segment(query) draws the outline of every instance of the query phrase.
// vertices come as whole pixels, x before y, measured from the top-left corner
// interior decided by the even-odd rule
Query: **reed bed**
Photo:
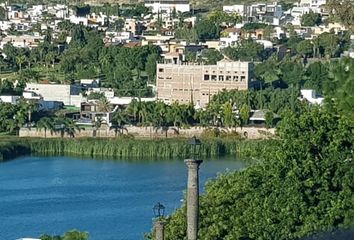
[[[25,154],[54,155],[68,155],[85,156],[101,158],[136,158],[140,159],[149,158],[163,158],[167,159],[192,157],[192,148],[187,145],[187,139],[178,138],[170,139],[154,139],[152,140],[115,138],[110,139],[90,138],[70,139],[66,138],[40,139],[32,139],[19,139],[0,143],[0,156],[4,159],[11,158]],[[202,139],[202,145],[199,152],[200,157],[209,157],[232,156],[245,158],[250,157],[259,158],[275,145],[273,141],[267,140],[250,140],[211,138],[209,139]]]

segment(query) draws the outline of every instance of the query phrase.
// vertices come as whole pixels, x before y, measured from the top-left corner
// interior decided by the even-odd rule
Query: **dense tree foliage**
[[[312,11],[308,12],[310,13],[304,14],[301,18],[301,25],[304,26],[311,26],[320,25],[321,23],[321,18],[320,14],[316,13],[315,13]]]
[[[82,232],[75,230],[74,230],[66,232],[63,236],[52,236],[45,234],[40,237],[41,240],[88,240],[89,238],[89,237],[88,233],[84,232]]]
[[[338,61],[331,65],[331,69],[329,79],[329,81],[325,82],[325,94],[335,103],[342,113],[342,114],[354,117],[354,59],[347,58],[340,61]]]
[[[196,30],[198,37],[198,39],[202,41],[218,39],[220,35],[220,29],[218,25],[214,22],[210,20],[206,19],[202,19],[204,20],[199,21],[196,26]]]
[[[77,79],[88,78],[95,78],[100,77],[104,81],[104,86],[114,88],[117,95],[124,95],[147,96],[151,95],[151,91],[146,84],[148,80],[154,81],[155,75],[156,62],[160,57],[160,51],[158,47],[150,45],[141,47],[129,48],[122,46],[112,46],[106,47],[103,43],[101,33],[91,29],[91,30],[79,25],[74,25],[64,20],[58,27],[62,29],[62,40],[69,36],[71,37],[70,44],[63,43],[67,48],[62,52],[58,50],[57,43],[47,40],[39,44],[38,48],[31,50],[24,48],[16,48],[10,44],[4,45],[4,52],[7,58],[2,60],[3,65],[19,71],[19,76],[22,81],[39,81],[40,77],[36,69],[45,66],[46,71],[51,70],[54,75],[54,79],[50,79],[50,76],[46,74],[47,79],[57,82],[60,80],[55,77],[60,71],[64,76],[63,83],[70,83]]]
[[[299,114],[289,113],[285,115],[278,132],[280,140],[276,148],[264,156],[265,160],[261,163],[250,167],[244,171],[224,174],[207,184],[205,194],[201,197],[200,222],[199,238],[204,239],[297,239],[317,232],[328,231],[338,228],[352,227],[354,222],[354,203],[353,198],[354,186],[352,180],[354,176],[353,148],[354,140],[354,131],[353,119],[339,115],[337,109],[312,107],[303,109]],[[186,234],[185,205],[166,220],[166,239],[185,239]]]
[[[241,40],[241,42],[235,47],[228,47],[223,50],[223,53],[228,57],[233,60],[248,61],[261,61],[267,59],[268,55],[268,51],[264,49],[263,45],[256,42],[251,39],[244,39],[246,40]]]
[[[326,6],[331,16],[334,21],[339,21],[347,27],[348,27],[353,30],[354,28],[354,1],[352,0],[328,0]]]

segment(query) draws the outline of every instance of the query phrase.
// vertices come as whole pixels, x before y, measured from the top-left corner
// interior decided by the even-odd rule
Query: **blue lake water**
[[[143,233],[151,231],[153,213],[152,208],[158,201],[166,205],[166,213],[171,214],[176,208],[180,207],[187,178],[187,170],[183,160],[177,161],[133,161],[81,159],[66,157],[34,157],[30,156],[0,163],[0,240],[14,240],[21,237],[38,237],[43,233],[60,235],[68,230],[75,229],[89,232],[91,240],[132,240],[143,239]],[[217,173],[223,172],[227,169],[233,170],[240,169],[245,166],[242,162],[225,159],[203,161],[200,171],[200,183],[202,188],[206,180],[217,177]]]

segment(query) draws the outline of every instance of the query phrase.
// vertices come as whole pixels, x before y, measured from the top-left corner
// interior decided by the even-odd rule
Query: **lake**
[[[67,157],[36,157],[31,156],[0,163],[0,240],[14,240],[21,237],[38,237],[44,233],[60,235],[68,230],[75,229],[89,232],[91,240],[132,240],[143,239],[144,232],[148,232],[152,229],[153,207],[158,201],[165,205],[167,214],[170,214],[182,205],[183,193],[187,183],[187,168],[182,160],[154,161],[132,161],[83,159]],[[224,158],[204,161],[200,170],[200,183],[202,188],[207,180],[216,177],[218,173],[223,172],[227,169],[234,170],[244,168],[245,164],[239,161]]]

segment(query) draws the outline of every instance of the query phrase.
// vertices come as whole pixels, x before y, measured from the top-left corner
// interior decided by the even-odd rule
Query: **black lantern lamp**
[[[157,218],[164,217],[165,206],[163,205],[159,202],[153,207],[154,216]]]
[[[194,160],[195,159],[200,155],[201,147],[202,144],[201,141],[194,136],[188,141],[188,145],[190,146],[190,151],[193,155]]]

